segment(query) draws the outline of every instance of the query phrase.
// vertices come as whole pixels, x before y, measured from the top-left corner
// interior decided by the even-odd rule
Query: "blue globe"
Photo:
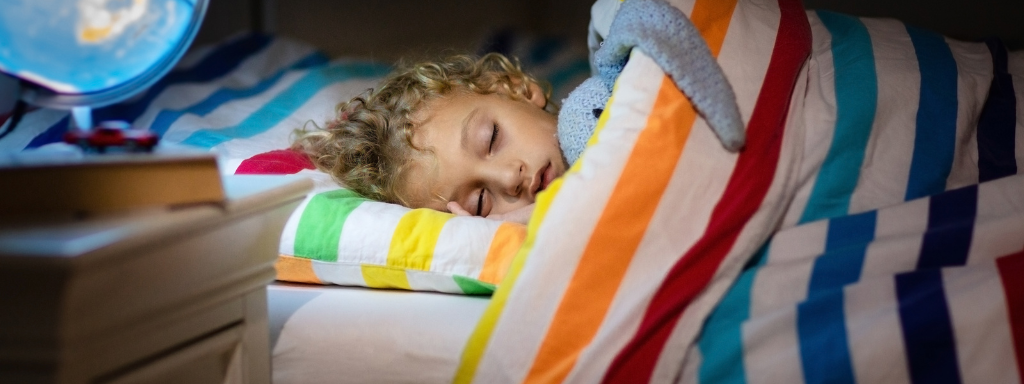
[[[206,0],[0,0],[0,71],[26,81],[39,88],[29,101],[41,105],[67,107],[84,104],[95,107],[119,101],[150,85],[172,67],[191,43],[206,8]]]

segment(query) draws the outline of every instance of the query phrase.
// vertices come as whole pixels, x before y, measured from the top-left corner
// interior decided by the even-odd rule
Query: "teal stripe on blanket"
[[[702,360],[698,374],[700,383],[743,384],[747,382],[743,357],[744,351],[741,325],[750,317],[751,295],[755,276],[767,259],[767,253],[770,246],[770,240],[756,252],[748,265],[709,316],[698,339],[697,344],[702,356]]]
[[[920,98],[917,119],[913,153],[905,200],[910,200],[943,192],[953,163],[956,137],[957,103],[957,67],[949,47],[944,38],[937,34],[907,25],[906,29],[913,43],[921,76]]]
[[[315,52],[280,70],[251,87],[244,89],[221,88],[206,98],[195,104],[183,109],[173,110],[162,110],[157,116],[150,127],[151,131],[161,136],[181,117],[187,114],[202,116],[206,115],[222,105],[235,100],[247,98],[263,92],[279,81],[288,71],[319,66],[327,63],[328,59],[325,55],[319,52]]]
[[[857,184],[877,105],[877,77],[871,41],[867,30],[861,21],[856,18],[826,11],[816,11],[819,17],[832,36],[832,48],[835,77],[835,93],[837,108],[837,118],[833,140],[818,175],[800,222],[803,223],[847,214],[851,195]]]
[[[384,76],[390,68],[381,64],[358,63],[349,63],[330,66],[311,70],[304,76],[237,125],[218,129],[202,129],[194,132],[181,143],[206,148],[211,148],[224,142],[234,139],[252,137],[269,129],[289,116],[304,104],[310,98],[322,89],[332,84],[356,78],[364,78]]]
[[[341,189],[318,194],[311,198],[302,214],[295,234],[294,249],[295,256],[330,262],[336,262],[341,233],[349,215],[359,206],[367,200],[354,192],[344,189]]]

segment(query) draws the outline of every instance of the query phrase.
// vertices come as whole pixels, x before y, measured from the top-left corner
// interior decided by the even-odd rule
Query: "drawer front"
[[[173,350],[125,373],[120,373],[115,376],[100,380],[101,383],[119,384],[138,383],[156,384],[189,383],[199,384],[212,383],[242,383],[242,346],[243,326],[237,325]]]

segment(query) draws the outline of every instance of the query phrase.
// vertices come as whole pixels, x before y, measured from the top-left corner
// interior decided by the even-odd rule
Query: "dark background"
[[[309,42],[335,56],[351,56],[385,61],[443,53],[473,51],[488,34],[506,26],[538,35],[564,37],[581,44],[585,42],[592,0],[376,0],[354,1],[328,0],[211,0],[207,18],[197,40],[198,44],[214,42],[263,22],[265,28],[279,34]],[[804,0],[807,9],[827,9],[860,16],[891,17],[962,40],[976,40],[994,36],[1002,38],[1011,48],[1024,49],[1024,0]]]
[[[210,0],[207,16],[196,40],[195,45],[214,43],[240,32],[256,28],[308,42],[336,57],[366,58],[390,63],[400,58],[411,60],[447,53],[476,52],[486,37],[503,28],[513,28],[528,34],[565,38],[576,44],[584,45],[592,0],[243,0]],[[827,9],[860,16],[891,17],[962,40],[976,40],[998,36],[1012,49],[1024,49],[1024,0],[804,0],[807,9]],[[14,102],[13,80],[0,75],[0,113],[9,111]]]

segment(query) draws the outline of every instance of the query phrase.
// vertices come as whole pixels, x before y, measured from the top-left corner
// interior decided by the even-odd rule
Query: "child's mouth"
[[[546,189],[547,187],[554,178],[554,170],[550,162],[541,169],[536,177],[540,180],[539,181],[537,188],[534,192],[534,196],[540,192]]]

